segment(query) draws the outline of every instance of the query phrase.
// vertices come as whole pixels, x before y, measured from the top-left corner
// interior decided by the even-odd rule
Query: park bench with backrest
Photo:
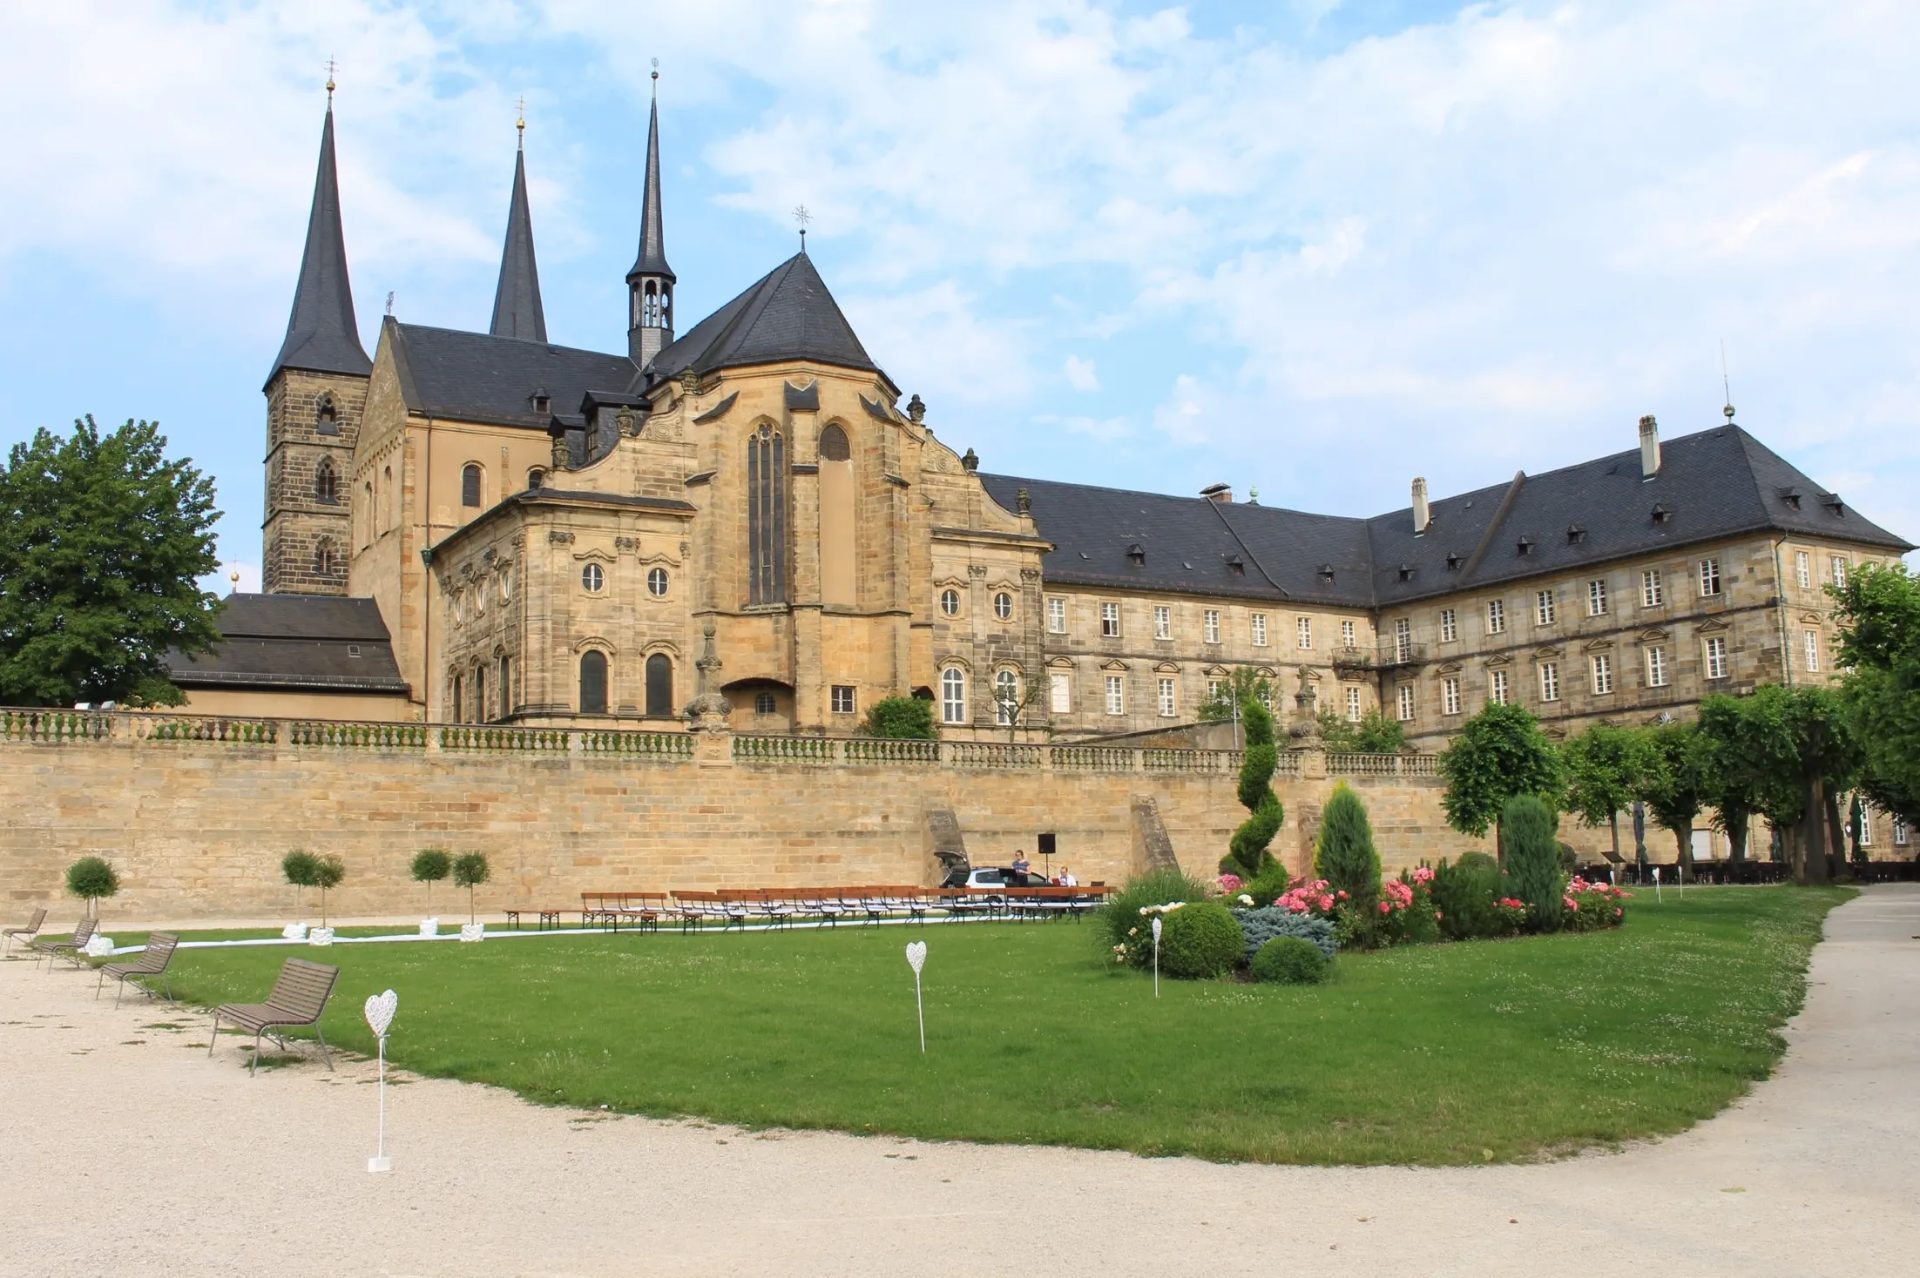
[[[133,962],[103,964],[100,970],[100,977],[96,984],[96,999],[105,981],[110,977],[118,982],[115,1006],[119,1004],[126,989],[130,984],[152,998],[157,996],[151,986],[145,983],[145,978],[159,977],[168,1001],[172,998],[166,974],[179,942],[179,936],[169,931],[150,934],[144,952]]]
[[[250,1077],[257,1066],[262,1035],[273,1039],[283,1052],[288,1046],[281,1029],[312,1026],[329,1070],[333,1070],[330,1053],[319,1024],[339,973],[339,968],[302,959],[287,959],[266,1003],[223,1005],[216,1009],[208,1053],[211,1057],[222,1020],[255,1034],[254,1055],[249,1065]]]
[[[52,960],[57,957],[66,959],[78,967],[84,964],[84,952],[96,929],[96,921],[90,916],[82,918],[76,926],[70,939],[62,940],[47,938],[31,942],[30,950],[36,954],[36,961],[41,958],[47,959],[49,972],[52,968]]]
[[[23,938],[26,943],[30,945],[38,935],[47,915],[46,908],[37,908],[30,917],[27,925],[5,929],[0,942],[0,954],[9,949],[17,938]]]

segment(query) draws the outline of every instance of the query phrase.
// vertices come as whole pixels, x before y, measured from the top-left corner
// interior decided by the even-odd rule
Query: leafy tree
[[[98,857],[91,856],[81,858],[70,865],[66,873],[66,888],[69,893],[88,902],[89,913],[97,917],[97,899],[116,895],[120,886],[117,874],[105,860]]]
[[[1551,808],[1536,795],[1520,794],[1509,799],[1503,807],[1501,821],[1502,837],[1506,850],[1506,874],[1515,896],[1529,906],[1528,924],[1538,931],[1558,931],[1565,910],[1557,838],[1558,819]]]
[[[1236,796],[1252,815],[1232,834],[1229,854],[1220,863],[1221,872],[1237,874],[1244,880],[1256,880],[1269,873],[1276,863],[1268,848],[1284,821],[1284,807],[1269,783],[1277,767],[1278,751],[1274,741],[1272,717],[1258,699],[1248,699],[1241,712],[1247,738]]]
[[[872,704],[862,727],[866,734],[873,737],[897,739],[937,739],[932,701],[906,696],[890,696]]]
[[[1680,862],[1687,861],[1691,851],[1691,834],[1696,816],[1708,800],[1710,744],[1693,724],[1672,723],[1646,731],[1644,764],[1634,795],[1646,804],[1658,825],[1675,835]],[[1744,855],[1744,837],[1739,854]]]
[[[446,851],[435,849],[426,849],[416,854],[411,864],[411,878],[427,885],[427,909],[431,911],[431,885],[447,878],[451,868],[451,858]]]
[[[1492,703],[1466,722],[1458,736],[1440,756],[1439,767],[1448,784],[1442,803],[1451,826],[1461,832],[1477,837],[1501,822],[1507,801],[1517,795],[1557,796],[1562,782],[1558,757],[1531,713],[1519,705]],[[1499,844],[1504,862],[1504,843]]]
[[[1839,851],[1830,829],[1829,794],[1851,788],[1859,773],[1860,753],[1838,693],[1829,688],[1764,685],[1745,697],[1710,696],[1702,702],[1699,730],[1713,742],[1712,787],[1765,816],[1775,829],[1786,832],[1796,883],[1825,883],[1838,868]]]
[[[1270,713],[1274,697],[1274,688],[1271,681],[1249,666],[1238,666],[1233,668],[1217,690],[1211,690],[1197,711],[1197,718],[1203,722],[1227,722],[1236,718],[1236,709],[1250,700],[1257,702]]]
[[[187,460],[167,461],[157,424],[131,421],[104,436],[89,415],[65,439],[41,428],[30,441],[14,445],[0,472],[0,702],[19,705],[62,705],[113,700],[131,705],[179,705],[185,697],[168,679],[164,656],[171,649],[206,653],[218,641],[216,596],[200,590],[195,580],[218,569],[212,526],[218,517],[212,484]]]
[[[344,862],[337,856],[330,855],[323,857],[315,858],[313,862],[313,883],[321,889],[322,928],[327,926],[327,893],[343,880],[345,872]]]
[[[1845,587],[1829,587],[1842,628],[1838,656],[1842,672],[1838,684],[1842,702],[1862,752],[1862,788],[1877,806],[1920,823],[1920,581],[1902,564],[1889,567],[1867,565],[1849,574]]]
[[[1341,753],[1395,754],[1406,749],[1405,728],[1399,721],[1387,717],[1376,707],[1366,711],[1361,720],[1356,723],[1331,710],[1321,711],[1317,718],[1321,737],[1328,751]]]
[[[300,888],[317,887],[319,859],[312,854],[298,849],[285,855],[281,863],[285,881],[296,888],[296,912],[300,909]]]
[[[1619,812],[1641,792],[1649,768],[1650,752],[1645,734],[1639,730],[1597,723],[1565,743],[1560,752],[1565,778],[1567,806],[1589,826],[1610,825],[1614,858],[1620,857]]]
[[[1358,937],[1364,941],[1372,937],[1381,890],[1381,866],[1364,803],[1344,782],[1337,783],[1324,809],[1316,847],[1315,870],[1335,891],[1346,891]]]
[[[455,885],[469,889],[470,925],[475,919],[473,891],[475,887],[488,881],[490,873],[489,861],[484,854],[476,852],[462,855],[453,861],[452,872]]]

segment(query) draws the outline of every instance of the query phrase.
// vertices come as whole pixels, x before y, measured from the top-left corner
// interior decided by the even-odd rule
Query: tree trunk
[[[1749,818],[1747,814],[1737,812],[1729,814],[1723,811],[1722,818],[1729,841],[1729,862],[1737,863],[1744,862],[1746,858]]]
[[[1610,817],[1613,859],[1613,864],[1621,864],[1620,849],[1620,837],[1618,813],[1617,811]]]
[[[1686,864],[1690,863],[1690,830],[1674,829],[1673,833],[1676,839],[1678,863]]]
[[[1800,839],[1795,865],[1795,883],[1802,885],[1824,885],[1829,881],[1826,836],[1825,796],[1822,781],[1817,776],[1808,778],[1803,786],[1803,813],[1799,823]]]
[[[1845,827],[1840,814],[1838,793],[1829,787],[1826,796],[1826,816],[1829,838],[1829,861],[1830,877],[1837,880],[1849,872],[1848,859],[1848,849]]]

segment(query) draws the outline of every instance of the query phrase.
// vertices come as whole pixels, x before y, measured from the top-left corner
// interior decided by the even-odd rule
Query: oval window
[[[1011,619],[1013,612],[1013,599],[1009,592],[996,592],[993,603],[994,611],[997,618],[1004,621]]]
[[[581,577],[582,586],[589,593],[601,593],[605,583],[605,573],[598,563],[589,563],[583,567]]]
[[[960,598],[958,592],[952,589],[948,589],[943,591],[940,597],[940,606],[943,613],[948,616],[954,616],[958,614],[960,606]]]
[[[663,597],[668,593],[669,580],[668,571],[660,567],[654,567],[649,572],[647,578],[647,587],[650,594],[655,597]]]

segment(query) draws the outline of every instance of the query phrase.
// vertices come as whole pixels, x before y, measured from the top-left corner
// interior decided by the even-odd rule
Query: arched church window
[[[527,486],[529,490],[538,490],[543,486],[546,476],[546,471],[538,466],[529,470],[527,474]]]
[[[333,543],[330,538],[323,537],[316,543],[313,572],[320,577],[331,576],[335,571],[337,564]]]
[[[316,433],[322,435],[337,436],[339,432],[336,407],[333,397],[330,393],[322,393],[316,411]]]
[[[750,597],[752,605],[785,602],[785,559],[787,508],[785,481],[786,462],[783,436],[764,424],[749,438],[747,476]]]
[[[671,717],[673,700],[672,661],[666,654],[656,653],[649,656],[645,664],[645,712],[648,716]]]
[[[819,439],[819,456],[822,461],[844,462],[850,460],[850,445],[845,431],[838,424],[829,424],[821,433]]]
[[[338,483],[336,471],[330,458],[322,458],[315,470],[314,493],[315,499],[322,504],[334,505],[338,503]]]
[[[579,708],[581,714],[605,714],[607,710],[608,664],[606,656],[597,650],[590,650],[582,654],[579,665]]]
[[[461,498],[463,506],[477,508],[481,503],[483,472],[481,466],[475,463],[469,463],[462,470]]]
[[[489,720],[486,687],[486,669],[484,665],[475,665],[473,678],[474,721],[483,723]]]
[[[1019,709],[1020,695],[1018,674],[1013,670],[1004,668],[996,673],[995,684],[996,717],[999,726],[1014,726]]]

